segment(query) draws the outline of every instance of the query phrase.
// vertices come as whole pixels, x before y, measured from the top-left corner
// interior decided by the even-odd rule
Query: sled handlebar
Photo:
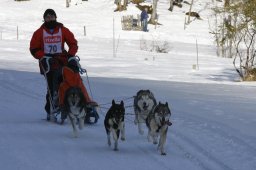
[[[79,73],[82,74],[87,72],[86,69],[82,68],[82,67],[79,62],[80,61],[80,57],[78,56],[73,56],[75,57],[70,57],[68,60],[68,62],[72,60],[75,60],[79,69]]]
[[[44,58],[46,61],[47,68],[43,68],[45,67],[42,65],[44,73],[46,74],[50,71],[50,67],[49,60],[53,57],[45,56],[44,57],[40,59],[40,63]],[[41,64],[42,64],[42,63],[41,62]]]

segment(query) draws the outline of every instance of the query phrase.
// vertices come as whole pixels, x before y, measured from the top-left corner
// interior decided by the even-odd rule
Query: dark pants
[[[147,19],[143,19],[142,22],[142,29],[144,32],[148,32],[147,25]]]
[[[50,114],[51,110],[51,106],[50,99],[51,99],[53,107],[58,107],[58,92],[59,86],[63,79],[62,76],[62,69],[56,69],[58,70],[53,70],[49,71],[46,75],[47,82],[48,84],[48,88],[50,89],[47,89],[46,100],[45,109],[48,114]],[[50,91],[51,97],[49,94]]]

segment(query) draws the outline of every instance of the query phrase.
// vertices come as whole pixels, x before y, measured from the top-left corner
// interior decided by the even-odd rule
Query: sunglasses
[[[55,21],[56,19],[55,15],[51,15],[49,14],[47,15],[46,15],[44,19],[46,22],[51,21]]]

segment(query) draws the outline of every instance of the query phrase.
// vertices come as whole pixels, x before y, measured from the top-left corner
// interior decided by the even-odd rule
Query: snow
[[[164,25],[155,27],[149,24],[149,32],[131,31],[122,31],[120,20],[123,15],[135,15],[141,13],[133,4],[129,4],[127,11],[114,13],[115,6],[112,0],[72,1],[70,8],[66,8],[64,0],[35,0],[20,2],[5,0],[1,0],[0,11],[0,62],[0,111],[1,115],[0,124],[0,168],[6,170],[45,170],[60,169],[64,170],[75,169],[128,169],[153,170],[157,169],[184,170],[254,170],[256,166],[256,133],[255,96],[256,82],[240,82],[238,76],[233,67],[233,59],[217,57],[213,38],[209,31],[209,23],[211,23],[211,0],[195,0],[193,10],[199,11],[203,20],[194,20],[184,29],[184,14],[190,7],[184,4],[183,8],[175,8],[171,14],[168,10],[168,0],[163,0],[158,3],[159,22]],[[98,123],[94,125],[87,125],[83,130],[79,131],[78,138],[72,136],[71,124],[67,123],[62,126],[45,121],[44,105],[46,86],[44,79],[39,73],[38,64],[29,51],[29,44],[32,34],[42,23],[42,15],[46,8],[55,8],[59,21],[73,31],[79,43],[79,53],[82,66],[87,69],[93,97],[102,106],[100,110],[100,118]],[[141,89],[151,89],[158,101],[168,102],[172,112],[171,120],[173,124],[168,131],[166,148],[167,156],[161,156],[155,145],[147,141],[146,133],[142,137],[133,122],[134,118],[131,98]],[[107,138],[103,124],[104,116],[112,100],[124,100],[126,108],[126,141],[120,141],[118,152],[107,146]],[[153,40],[169,42],[170,49],[168,53],[157,53],[140,49],[141,42],[146,42],[148,49]],[[198,44],[199,69],[192,69],[197,57],[196,50],[196,40]],[[113,20],[114,22],[116,57],[113,56]],[[84,82],[88,88],[87,77],[83,75]],[[17,25],[19,30],[19,41],[16,34]],[[86,36],[84,36],[84,26],[86,26]]]

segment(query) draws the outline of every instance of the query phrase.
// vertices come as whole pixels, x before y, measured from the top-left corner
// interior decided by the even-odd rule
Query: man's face
[[[54,21],[56,21],[56,19],[55,15],[47,14],[45,18],[44,17],[45,22]]]

